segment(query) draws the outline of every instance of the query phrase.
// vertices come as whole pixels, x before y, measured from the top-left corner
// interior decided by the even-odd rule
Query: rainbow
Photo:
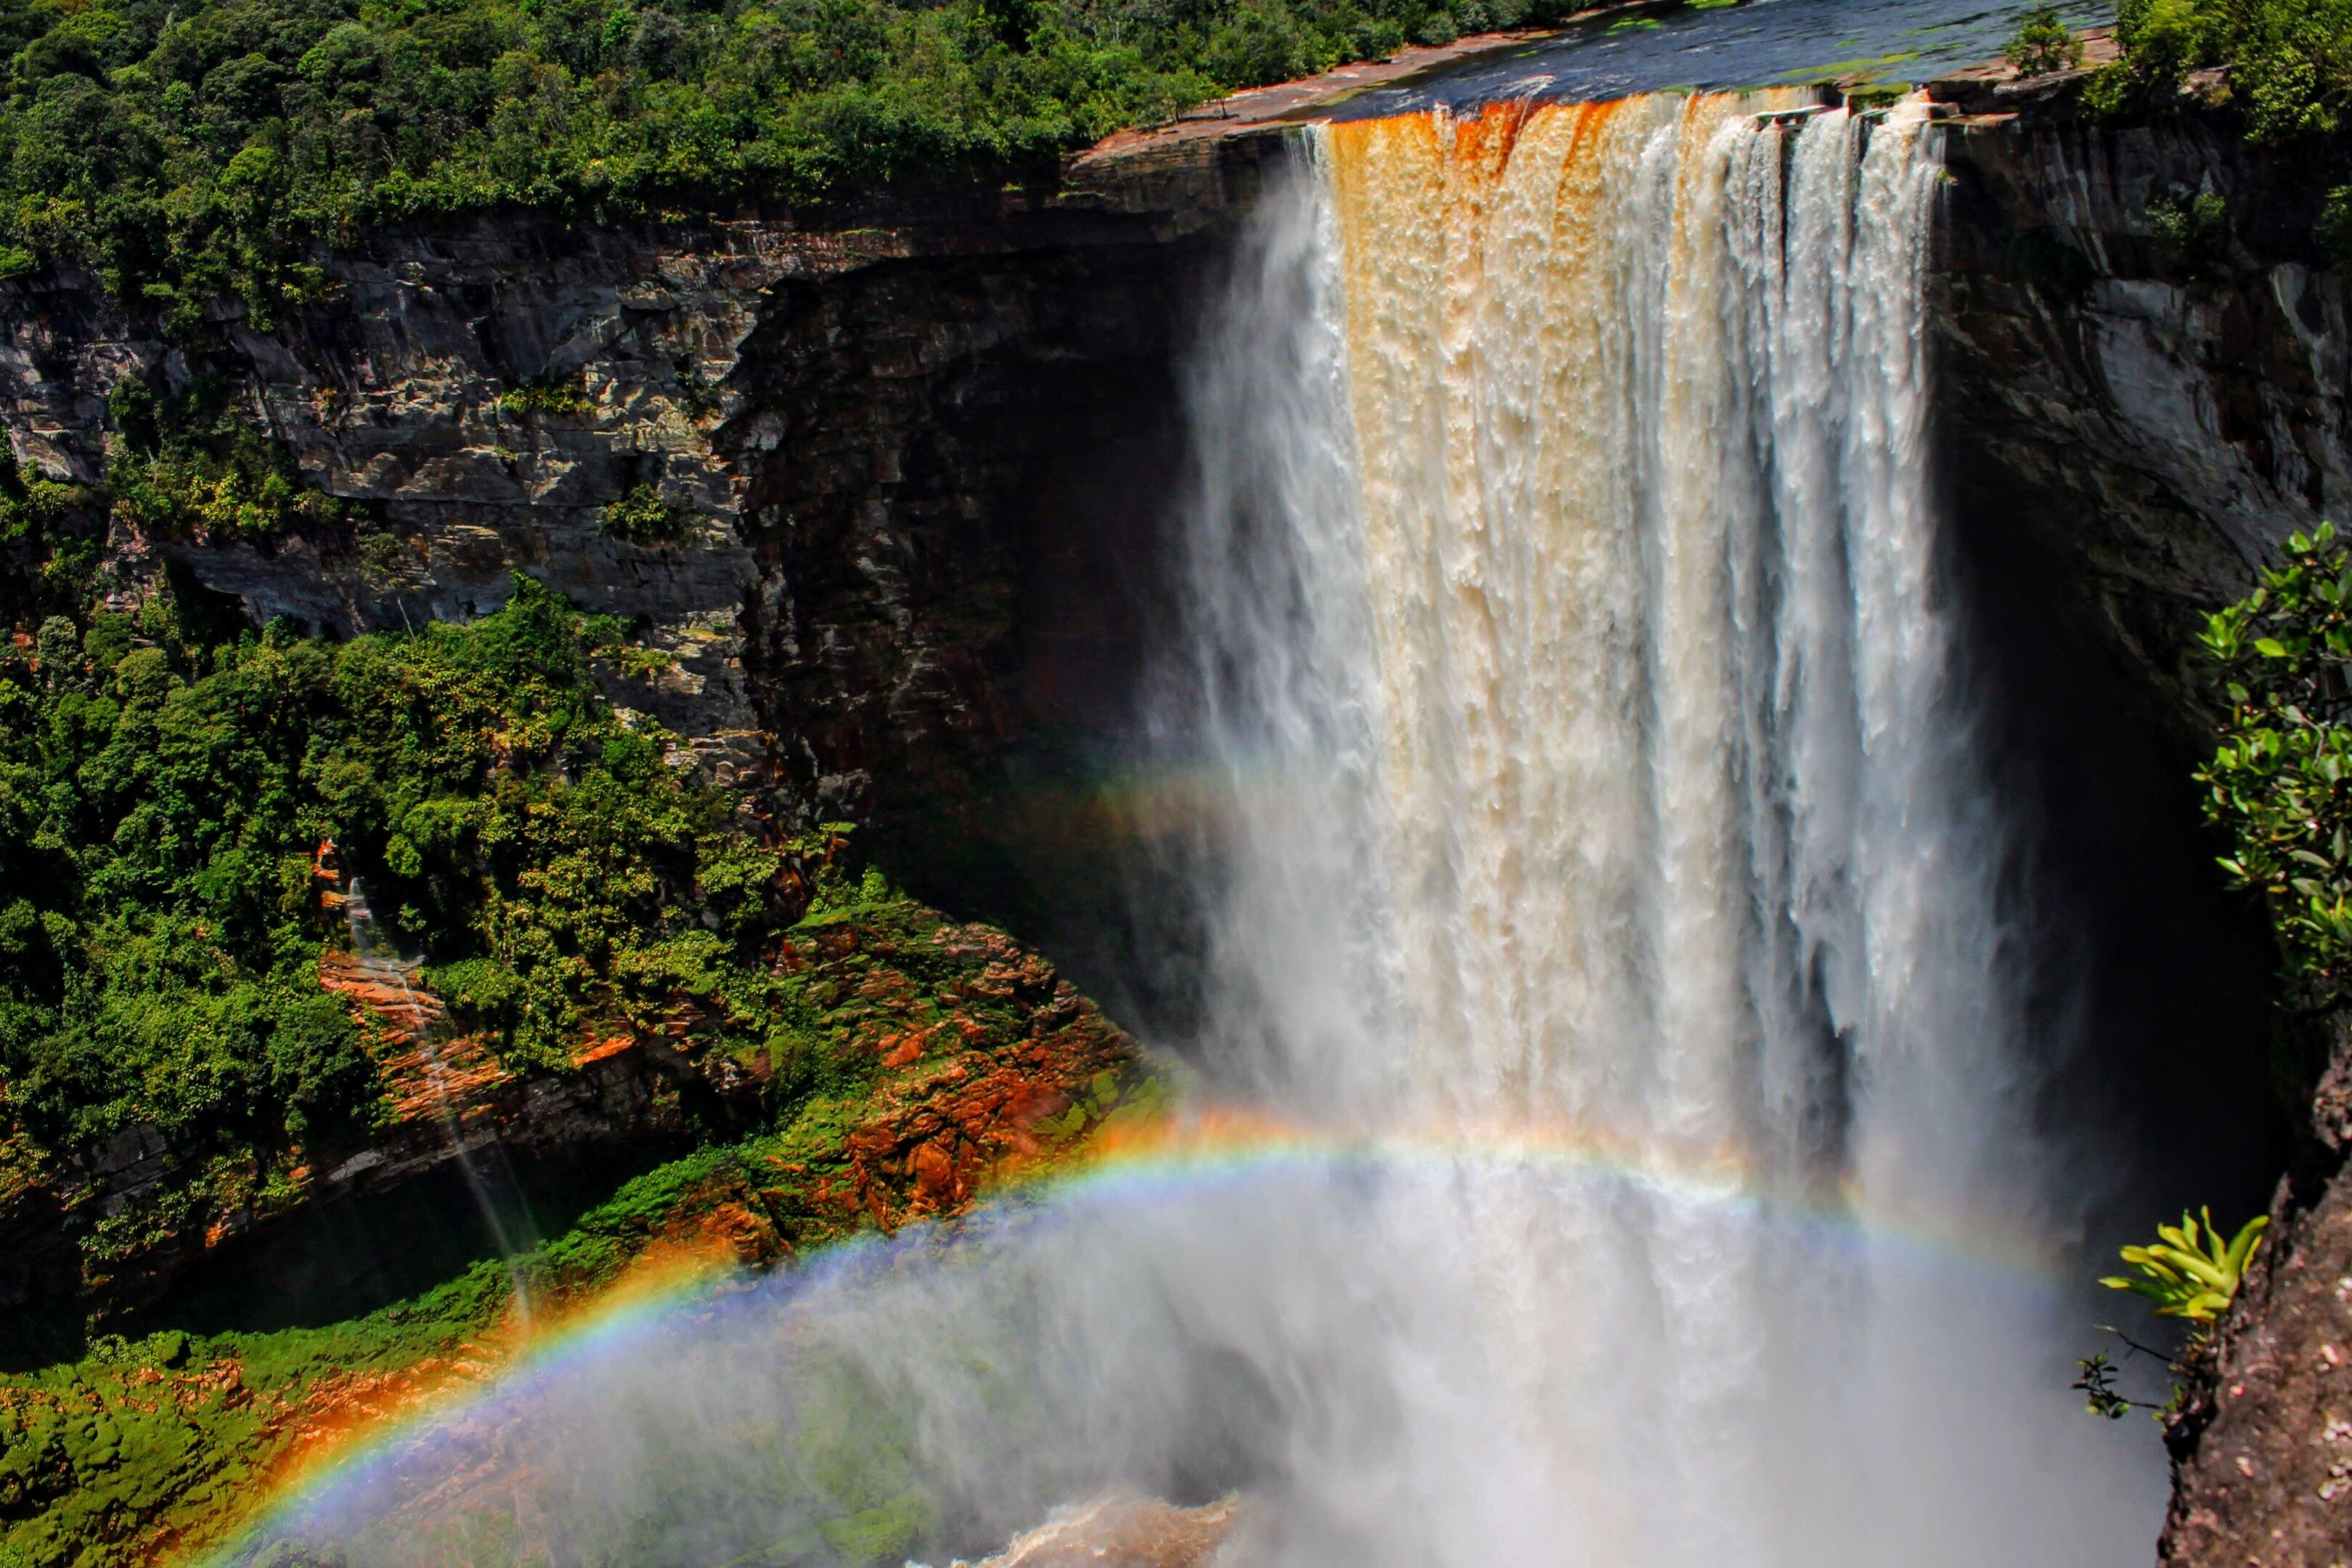
[[[792,1298],[953,1242],[967,1226],[1017,1215],[1027,1220],[1171,1204],[1223,1188],[1348,1171],[1485,1172],[1606,1185],[1847,1250],[1872,1248],[1900,1262],[1963,1270],[2011,1290],[2054,1299],[2062,1282],[2050,1249],[1986,1229],[1961,1231],[1929,1216],[1870,1210],[1852,1188],[1808,1200],[1774,1191],[1727,1152],[1675,1156],[1588,1129],[1528,1121],[1470,1121],[1359,1134],[1322,1130],[1238,1108],[1209,1107],[1129,1126],[1107,1127],[1077,1158],[1018,1176],[999,1187],[975,1216],[847,1239],[793,1269],[786,1289]],[[223,1568],[451,1418],[628,1352],[686,1311],[714,1303],[758,1278],[740,1268],[686,1259],[640,1274],[589,1309],[533,1335],[496,1376],[454,1386],[319,1455],[283,1479],[234,1538],[194,1560],[209,1568]]]

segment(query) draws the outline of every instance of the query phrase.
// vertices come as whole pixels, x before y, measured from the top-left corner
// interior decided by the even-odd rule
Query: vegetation
[[[2035,76],[2080,68],[2084,53],[2081,42],[2065,25],[2054,5],[2042,5],[2027,11],[2005,47],[2004,57],[2021,76]]]
[[[2325,522],[2311,534],[2295,533],[2249,598],[2210,616],[2202,641],[2221,668],[2230,708],[2215,755],[2198,776],[2207,790],[2207,815],[2230,832],[2235,850],[2221,864],[2234,882],[2264,895],[2285,962],[2284,977],[2297,1010],[2317,1013],[2341,1006],[2352,984],[2352,691],[2346,680],[2352,656],[2352,556]]]
[[[2201,641],[2216,665],[2229,705],[2214,756],[2199,773],[2209,819],[2230,833],[2233,852],[2220,862],[2233,884],[2263,894],[2282,951],[2283,984],[2292,1010],[2307,1017],[2335,1013],[2352,999],[2352,553],[2325,522],[2310,533],[2295,532],[2249,597],[2210,616]],[[2210,1373],[2210,1331],[2231,1304],[2269,1223],[2259,1215],[2225,1238],[2207,1211],[2158,1228],[2156,1243],[2120,1249],[2130,1272],[2104,1278],[2101,1284],[2148,1300],[2157,1315],[2190,1324],[2187,1345],[2173,1355],[2123,1339],[2129,1351],[2168,1363],[2176,1381],[2172,1399],[2160,1405],[2131,1399],[2118,1386],[2118,1367],[2103,1352],[2081,1360],[2077,1383],[2091,1413],[2112,1419],[2141,1407],[2168,1421],[2183,1409],[2188,1388]]]
[[[2225,1241],[2208,1210],[2202,1211],[2202,1223],[2184,1213],[2179,1226],[2159,1226],[2157,1244],[2121,1247],[2120,1257],[2135,1272],[2101,1279],[2105,1288],[2134,1293],[2152,1303],[2156,1315],[2187,1321],[2192,1326],[2186,1342],[2174,1353],[2148,1347],[2113,1328],[2105,1331],[2122,1342],[2127,1356],[2145,1355],[2166,1365],[2174,1379],[2169,1398],[2159,1402],[2133,1398],[2123,1390],[2120,1367],[2104,1350],[2078,1360],[2079,1376],[2072,1387],[2084,1394],[2087,1413],[2114,1421],[2135,1409],[2147,1410],[2161,1426],[2173,1422],[2189,1405],[2190,1387],[2212,1374],[2211,1329],[2232,1302],[2268,1224],[2268,1215],[2256,1215]]]
[[[260,314],[325,287],[311,243],[344,241],[364,226],[520,205],[583,215],[662,216],[751,198],[812,202],[887,184],[964,180],[1042,163],[1122,126],[1161,118],[1213,95],[1471,31],[1557,18],[1576,0],[26,0],[0,14],[8,73],[0,132],[0,278],[61,262],[94,267],[123,299],[186,331],[200,327],[208,301],[236,295]]]
[[[2110,1289],[2131,1291],[2154,1303],[2156,1314],[2210,1325],[2233,1300],[2246,1268],[2269,1222],[2266,1215],[2255,1215],[2225,1242],[2208,1208],[2201,1222],[2184,1214],[2179,1226],[2159,1226],[2158,1242],[2148,1247],[2126,1246],[2119,1255],[2137,1273],[2105,1278],[2100,1282]]]
[[[598,515],[601,531],[613,537],[644,547],[673,542],[684,537],[693,514],[669,505],[654,487],[641,484],[632,488],[623,498],[604,507]]]
[[[340,520],[343,508],[331,497],[302,487],[289,459],[247,413],[232,405],[225,382],[209,375],[197,375],[182,393],[158,395],[141,380],[126,377],[110,394],[109,409],[121,439],[109,467],[108,486],[115,509],[149,537],[224,542],[274,534],[298,522],[326,523]]]
[[[519,419],[535,414],[578,416],[591,412],[593,405],[576,379],[567,380],[552,377],[535,377],[501,394],[497,401],[501,413]]]
[[[2212,282],[2224,281],[2231,276],[2236,258],[2236,248],[2226,200],[2209,185],[2192,192],[2178,189],[2156,193],[2146,205],[2150,226],[2182,273],[2191,279]]]
[[[2352,95],[2352,0],[2120,0],[2115,35],[2121,58],[2095,75],[2085,95],[2093,107],[2111,113],[2148,105],[2178,89],[2189,71],[2207,67],[2225,68],[2232,102],[2245,111],[2250,135],[2263,142],[2336,131]]]
[[[711,1047],[791,1063],[786,984],[763,967],[762,951],[798,914],[790,847],[770,844],[731,797],[666,762],[663,735],[624,726],[597,694],[591,667],[625,640],[619,624],[583,616],[525,577],[507,606],[476,624],[330,645],[274,633],[204,646],[190,642],[162,601],[135,616],[100,611],[82,628],[58,616],[0,656],[0,1128],[27,1181],[69,1152],[140,1125],[185,1154],[198,1187],[261,1202],[309,1152],[363,1138],[379,1113],[377,1070],[349,1013],[319,987],[318,958],[342,932],[312,866],[319,845],[333,843],[398,941],[426,954],[426,977],[512,1067],[565,1065],[589,1022],[652,1027],[683,1016]],[[107,1220],[86,1244],[111,1256],[136,1252],[196,1202],[195,1187],[166,1191]]]

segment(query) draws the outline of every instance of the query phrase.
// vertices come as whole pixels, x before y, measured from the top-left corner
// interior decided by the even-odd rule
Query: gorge
[[[849,818],[876,866],[929,904],[1032,942],[1194,1083],[1184,1113],[1073,1177],[937,1232],[902,1222],[969,1202],[969,1168],[910,1131],[856,1168],[890,1241],[819,1254],[761,1283],[656,1296],[295,1491],[239,1551],[275,1561],[884,1562],[987,1552],[1062,1506],[1128,1489],[1192,1507],[1238,1494],[1233,1562],[2142,1561],[2163,1517],[2163,1458],[2149,1433],[2092,1425],[2064,1386],[2103,1313],[2092,1262],[2184,1202],[2252,1213],[2293,1154],[2271,1251],[2220,1342],[2223,1373],[2185,1442],[2167,1560],[2329,1563],[2328,1292],[2347,1266],[2339,1090],[2299,1144],[2269,1085],[2268,947],[2258,913],[2222,892],[2189,783],[2216,706],[2192,634],[2289,530],[2343,510],[2343,286],[2309,237],[2326,170],[2244,146],[2225,110],[2192,100],[2133,122],[2086,119],[2070,80],[1977,73],[1890,104],[1805,89],[1426,109],[1301,126],[1184,123],[1075,159],[1057,184],[639,228],[486,219],[323,251],[328,297],[188,348],[71,275],[0,283],[12,446],[28,473],[102,481],[121,380],[220,377],[352,521],[238,542],[109,533],[103,582],[122,605],[163,584],[246,619],[341,636],[491,615],[518,569],[632,628],[639,668],[596,668],[605,700],[677,732],[668,764],[806,821]],[[994,936],[1018,1039],[1056,1039],[1052,1107],[967,1124],[974,1148],[1031,1142],[1128,1059],[1049,967]],[[235,1271],[289,1222],[203,1215],[110,1322],[169,1328],[180,1269]],[[2204,187],[2229,198],[2231,268],[2191,276],[2148,223],[2150,194]],[[610,1068],[600,1146],[650,1148],[667,1068]],[[11,1199],[11,1258],[66,1256],[84,1218]],[[152,1179],[170,1151],[76,1154],[93,1206]],[[692,520],[642,543],[603,523],[641,493]],[[555,1094],[522,1089],[500,1114],[519,1147],[562,1120]]]

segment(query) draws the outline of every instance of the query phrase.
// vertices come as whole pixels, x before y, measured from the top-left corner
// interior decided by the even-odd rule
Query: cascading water
[[[625,1352],[555,1361],[326,1491],[286,1528],[335,1538],[354,1564],[499,1556],[560,1563],[870,1562],[986,1547],[1063,1504],[1123,1486],[1192,1502],[1239,1489],[1250,1520],[1222,1560],[1246,1568],[2121,1563],[2144,1559],[2161,1497],[2156,1454],[2084,1422],[2066,1389],[2066,1303],[2049,1287],[2060,1167],[2030,1117],[2042,1046],[2021,1037],[2022,957],[2002,878],[2014,855],[1988,787],[1922,463],[1921,263],[1937,176],[1932,127],[1909,106],[1874,122],[1787,98],[1664,97],[1329,126],[1264,206],[1194,361],[1189,397],[1202,481],[1184,536],[1186,634],[1157,682],[1150,744],[1218,780],[1207,824],[1181,845],[1206,915],[1204,1051],[1219,1086],[1283,1123],[983,1216],[955,1240],[875,1247],[630,1331]]]

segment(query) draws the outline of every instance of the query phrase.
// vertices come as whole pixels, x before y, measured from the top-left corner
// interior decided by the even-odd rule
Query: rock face
[[[2174,1500],[2160,1554],[2166,1564],[2334,1568],[2352,1554],[2352,1048],[2340,1048],[2315,1100],[2311,1144],[2282,1186],[2272,1230],[2215,1345],[2213,1374],[2168,1435],[2179,1463]]]
[[[1059,1511],[1045,1523],[1015,1538],[1003,1551],[983,1559],[976,1568],[1205,1568],[1221,1559],[1225,1544],[1249,1513],[1242,1500],[1231,1497],[1191,1509],[1132,1495],[1114,1495]]]
[[[1093,535],[1148,556],[1145,529],[1171,479],[1166,458],[1121,437],[1163,426],[1171,404],[1167,361],[1208,232],[1249,194],[1255,160],[1233,153],[1160,170],[1149,157],[1057,192],[988,194],[836,213],[814,228],[788,215],[644,228],[584,228],[520,217],[426,234],[378,234],[322,259],[331,283],[322,299],[263,322],[232,311],[198,361],[115,305],[91,278],[49,279],[0,288],[0,404],[17,461],[53,478],[100,480],[112,440],[106,396],[127,375],[179,386],[206,372],[292,456],[305,483],[355,503],[356,521],[257,543],[112,538],[109,553],[131,584],[160,558],[240,601],[256,624],[280,616],[341,633],[478,615],[505,601],[513,571],[537,575],[585,608],[635,618],[670,663],[612,695],[740,763],[765,751],[730,737],[785,736],[786,773],[813,807],[867,807],[877,765],[919,765],[929,747],[995,742],[1024,702],[1022,609],[1038,559]],[[676,542],[640,546],[605,531],[603,510],[644,490],[686,521]]]
[[[2352,447],[2347,447],[2347,307],[2345,278],[2321,268],[2310,235],[2326,184],[2324,165],[2297,155],[2249,148],[2233,116],[2193,105],[2134,124],[2091,121],[2074,111],[2068,78],[2018,91],[1975,81],[1936,84],[1965,114],[1946,131],[1950,181],[1937,276],[1939,393],[1951,479],[1983,554],[2000,556],[2005,586],[2042,596],[2054,618],[2074,623],[2127,670],[2150,718],[2203,746],[2209,698],[2188,657],[2202,615],[2252,587],[2253,564],[2289,532],[2327,517],[2352,519]],[[2229,204],[2231,235],[2211,256],[2188,255],[2158,236],[2150,201],[2212,190]]]

